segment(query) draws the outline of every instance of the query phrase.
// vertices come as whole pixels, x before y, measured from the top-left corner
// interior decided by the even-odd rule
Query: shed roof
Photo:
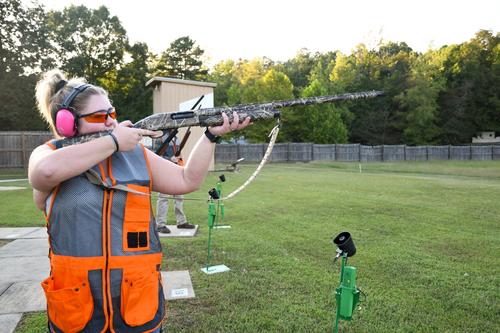
[[[164,82],[180,84],[191,85],[200,86],[211,87],[215,88],[217,85],[217,83],[209,82],[196,81],[192,80],[187,80],[175,78],[163,77],[154,77],[147,81],[146,86],[146,87],[150,86],[154,86],[159,83]]]

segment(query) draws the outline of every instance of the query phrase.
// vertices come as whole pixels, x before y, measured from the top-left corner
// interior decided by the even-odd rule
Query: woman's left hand
[[[222,115],[223,120],[223,124],[219,126],[211,127],[209,127],[209,130],[213,135],[220,136],[224,135],[230,132],[243,129],[249,125],[251,120],[248,116],[241,124],[239,121],[239,116],[237,112],[233,112],[233,120],[230,124],[228,116],[223,112]]]

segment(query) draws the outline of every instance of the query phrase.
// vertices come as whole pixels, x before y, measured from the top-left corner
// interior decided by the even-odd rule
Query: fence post
[[[26,144],[25,133],[23,130],[21,133],[21,139],[22,157],[22,164],[24,169],[27,169],[26,156]]]
[[[311,148],[310,161],[314,161],[314,145],[315,144],[311,143]]]

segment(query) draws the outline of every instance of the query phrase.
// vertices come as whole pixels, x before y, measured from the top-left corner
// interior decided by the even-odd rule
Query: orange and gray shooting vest
[[[103,167],[99,164],[86,173],[62,182],[47,199],[46,217],[49,237],[51,270],[50,277],[42,282],[47,301],[47,308],[50,330],[57,333],[90,332],[111,332],[122,333],[150,332],[159,327],[165,314],[165,305],[160,270],[162,255],[160,242],[151,208],[150,195],[152,188],[151,175],[144,147],[138,145],[134,150],[127,152],[117,152],[108,158],[108,177],[105,176]]]

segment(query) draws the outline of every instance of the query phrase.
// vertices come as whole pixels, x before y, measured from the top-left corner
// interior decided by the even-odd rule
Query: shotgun
[[[383,91],[366,91],[368,92],[345,93],[345,94],[326,96],[320,96],[281,101],[275,101],[264,103],[245,104],[229,107],[218,107],[186,111],[153,114],[135,123],[132,127],[156,131],[161,131],[176,129],[182,127],[198,126],[202,127],[211,126],[217,126],[223,123],[222,113],[226,114],[231,122],[233,118],[233,112],[237,112],[241,123],[247,117],[254,121],[280,118],[280,113],[277,109],[286,107],[301,106],[329,103],[340,101],[372,98],[383,95]],[[90,134],[57,140],[54,145],[59,148],[89,141],[109,134],[109,132],[98,132]]]

